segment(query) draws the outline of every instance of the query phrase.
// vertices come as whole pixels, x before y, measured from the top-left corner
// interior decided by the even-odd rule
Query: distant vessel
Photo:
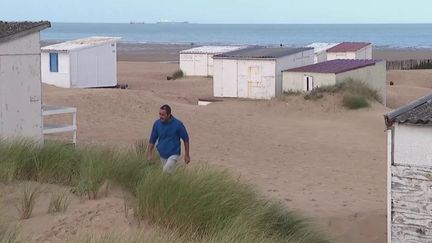
[[[189,24],[189,22],[187,21],[176,21],[164,20],[160,20],[155,23],[157,24]]]
[[[144,22],[130,21],[130,24],[145,24],[145,22]]]

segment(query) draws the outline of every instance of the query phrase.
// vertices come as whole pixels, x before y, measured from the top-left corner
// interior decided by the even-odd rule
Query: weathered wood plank
[[[426,229],[430,230],[431,235],[432,237],[432,216],[430,215],[423,215],[412,213],[407,213],[393,212],[392,222],[397,224],[408,225],[412,226]]]
[[[395,177],[417,179],[419,180],[430,181],[432,182],[432,168],[418,167],[403,166],[399,165],[400,166],[392,166],[392,176]]]
[[[392,177],[392,189],[391,196],[392,194],[392,199],[400,201],[413,202],[432,202],[432,182],[421,180],[406,178]]]
[[[427,230],[414,226],[405,225],[397,224],[392,224],[392,243],[397,243],[401,242],[406,243],[410,242],[415,243],[419,243],[432,242],[432,238],[431,231]]]
[[[432,217],[432,204],[427,202],[420,202],[401,201],[393,199],[392,202],[392,210],[393,212],[404,213],[410,213],[428,216]]]

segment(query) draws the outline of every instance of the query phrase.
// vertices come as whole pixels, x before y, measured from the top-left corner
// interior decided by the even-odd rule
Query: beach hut
[[[339,44],[337,43],[313,43],[308,45],[305,47],[309,47],[314,48],[314,63],[318,63],[320,62],[327,61],[327,50]]]
[[[327,60],[344,59],[372,59],[372,45],[371,43],[361,42],[343,42],[327,50]]]
[[[232,97],[258,99],[269,99],[282,93],[282,70],[312,64],[313,62],[313,48],[285,48],[279,47],[275,48],[257,47],[251,47],[214,56],[214,66],[213,93],[215,97]]]
[[[116,37],[97,37],[85,38],[42,47],[41,63],[42,77],[42,82],[64,88],[78,88],[101,87],[113,87],[117,85],[117,55],[116,44],[120,38]]]
[[[385,124],[387,128],[387,227],[388,243],[423,242],[432,242],[432,231],[431,227],[432,217],[431,200],[432,202],[432,143],[432,94],[418,99],[385,115]]]
[[[360,60],[338,59],[292,69],[284,70],[283,73],[283,92],[296,91],[307,92],[312,90],[317,87],[332,85],[351,79],[365,82],[370,88],[377,90],[381,97],[384,104],[386,99],[386,61],[368,60]]]
[[[43,141],[42,107],[41,98],[40,47],[40,31],[50,27],[50,22],[45,21],[39,22],[0,22],[0,138],[29,138],[38,141]]]
[[[183,72],[185,76],[213,76],[213,56],[219,54],[227,52],[242,49],[247,47],[245,46],[202,46],[194,48],[185,50],[180,52],[180,68]]]

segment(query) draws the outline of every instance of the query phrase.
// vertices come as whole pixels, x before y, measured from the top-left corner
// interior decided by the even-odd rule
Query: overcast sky
[[[81,22],[114,23],[135,21],[154,22],[159,20],[182,21],[188,21],[194,23],[319,23],[432,23],[432,0],[363,0],[359,1],[343,0],[235,0],[151,0],[124,0],[120,1],[82,0],[57,1],[47,0],[0,0],[0,19],[9,21],[16,20],[48,20],[54,22]]]

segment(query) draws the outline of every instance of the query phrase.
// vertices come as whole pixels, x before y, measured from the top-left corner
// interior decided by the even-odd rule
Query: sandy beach
[[[73,106],[78,108],[78,144],[101,144],[119,146],[133,145],[137,140],[148,138],[153,122],[157,118],[159,106],[166,103],[172,106],[174,115],[185,123],[191,136],[191,165],[206,164],[228,170],[245,182],[250,183],[262,194],[284,203],[287,207],[308,217],[339,242],[362,243],[378,243],[386,241],[386,136],[383,114],[407,102],[432,91],[432,70],[410,71],[388,71],[388,84],[391,80],[395,85],[388,85],[388,108],[376,103],[365,109],[352,111],[342,108],[340,96],[329,96],[317,101],[307,101],[300,97],[289,97],[267,101],[246,101],[228,100],[205,106],[197,106],[198,98],[212,96],[212,78],[188,77],[177,80],[167,80],[166,76],[179,69],[178,62],[178,51],[191,46],[183,45],[131,44],[118,47],[118,82],[129,85],[128,89],[65,89],[43,85],[43,104]],[[61,241],[71,234],[56,235],[53,231],[58,223],[74,225],[80,213],[97,210],[100,206],[107,222],[86,220],[87,227],[110,232],[116,227],[121,231],[131,227],[126,221],[111,223],[116,218],[121,218],[121,201],[115,196],[82,205],[78,202],[76,208],[67,212],[55,223],[40,225],[37,215],[30,220],[21,222],[25,229],[35,227],[44,234],[43,239]],[[392,60],[432,57],[432,51],[388,50],[375,51],[374,58]],[[49,138],[68,139],[70,135],[61,135]],[[0,201],[1,208],[6,202]]]

